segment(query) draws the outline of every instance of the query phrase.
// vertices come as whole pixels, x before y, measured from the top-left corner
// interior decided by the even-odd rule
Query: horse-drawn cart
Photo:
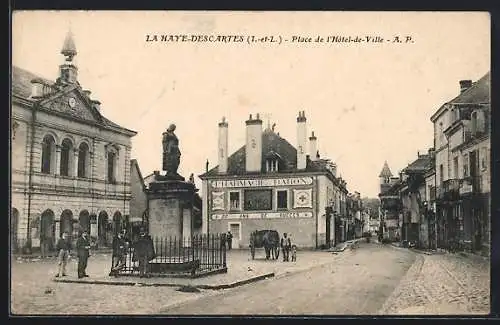
[[[255,254],[256,248],[264,248],[266,255],[266,259],[278,259],[279,255],[279,248],[280,240],[279,233],[274,230],[259,230],[251,233],[250,238],[250,242],[249,246],[251,254],[252,259],[255,259]]]

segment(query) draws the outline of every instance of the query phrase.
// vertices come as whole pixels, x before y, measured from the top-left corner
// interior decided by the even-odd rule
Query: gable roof
[[[280,166],[279,173],[288,173],[297,172],[297,165],[296,161],[297,157],[297,152],[296,148],[278,134],[271,129],[265,129],[262,134],[262,166],[261,170],[265,170],[265,163],[266,157],[277,157],[280,161]],[[244,145],[228,157],[228,167],[226,175],[236,175],[257,174],[246,172],[246,153],[245,151],[246,145]],[[305,172],[319,172],[332,173],[328,168],[329,160],[323,159],[314,161],[308,160]],[[214,176],[219,176],[218,169],[218,165],[207,172],[199,176],[200,178]]]
[[[31,80],[38,80],[49,86],[55,86],[56,82],[43,78],[31,72],[16,66],[12,66],[12,95],[19,97],[30,102],[35,102],[31,98],[32,85]],[[96,117],[96,123],[105,127],[109,127],[135,135],[137,132],[130,130],[115,123],[103,116],[101,112],[94,108],[90,103],[91,99],[83,93],[83,91],[78,83],[75,85],[68,85],[61,89],[59,89],[52,94],[41,100],[41,103],[47,103],[73,90],[78,93],[82,101],[84,101],[87,107],[91,108],[91,114]],[[68,113],[62,113],[65,115],[71,115],[71,117],[76,117]]]

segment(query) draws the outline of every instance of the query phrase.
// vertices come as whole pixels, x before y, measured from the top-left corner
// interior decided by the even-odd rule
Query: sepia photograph
[[[12,12],[11,24],[9,282],[10,316],[92,315],[331,316],[457,316],[490,315],[491,185],[491,20],[488,12],[306,11],[74,11],[26,10]]]

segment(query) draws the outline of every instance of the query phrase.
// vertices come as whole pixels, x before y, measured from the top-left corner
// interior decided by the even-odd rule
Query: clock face
[[[76,103],[76,102],[75,98],[71,97],[70,99],[69,97],[68,103],[71,108],[75,107]]]

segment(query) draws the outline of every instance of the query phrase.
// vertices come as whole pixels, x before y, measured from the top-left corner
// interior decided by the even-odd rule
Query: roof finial
[[[62,47],[61,54],[62,54],[66,57],[66,61],[70,62],[72,61],[74,56],[77,55],[77,52],[75,44],[73,39],[73,35],[71,31],[71,29],[69,29],[63,44],[63,49]]]

